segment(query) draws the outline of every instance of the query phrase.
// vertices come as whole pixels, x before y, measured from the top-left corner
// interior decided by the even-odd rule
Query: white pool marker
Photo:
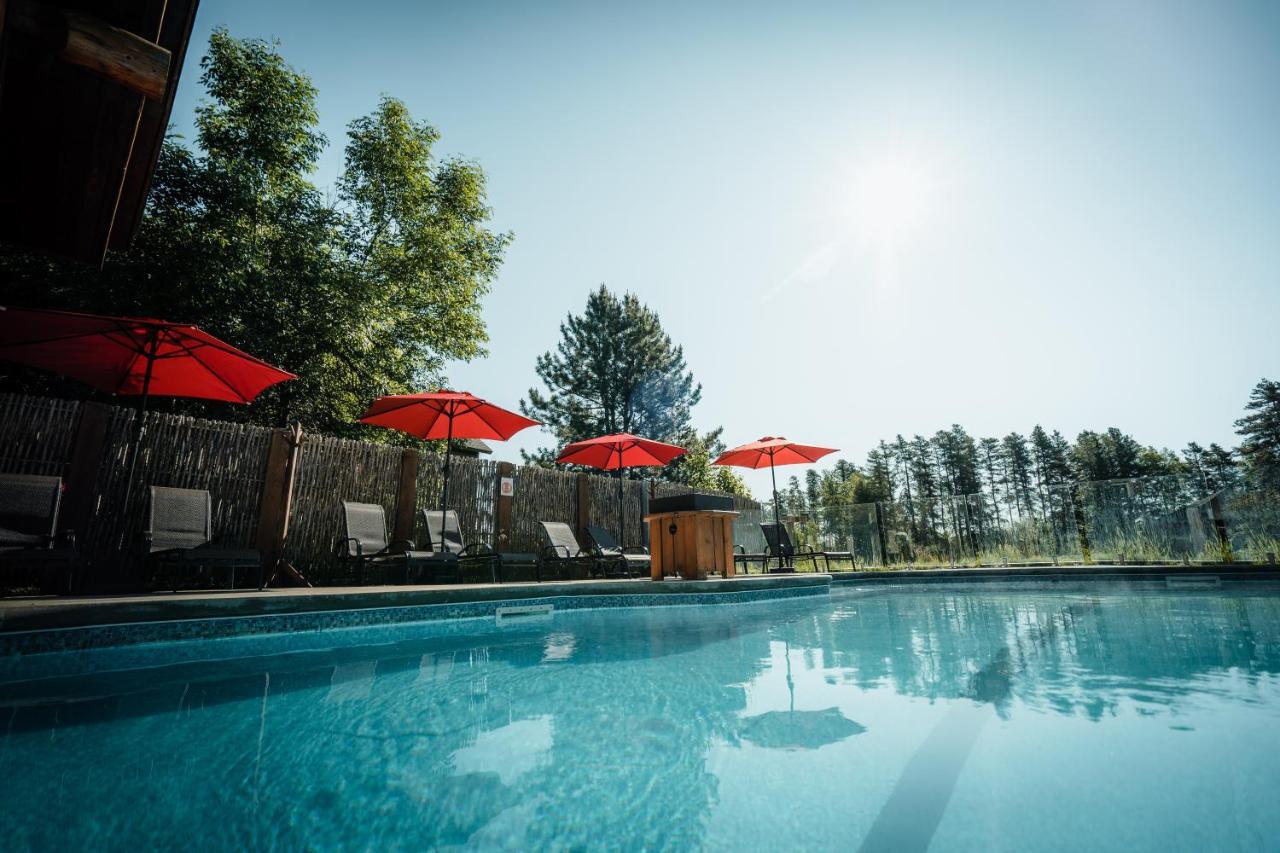
[[[498,625],[517,620],[524,621],[538,619],[549,619],[553,614],[555,606],[548,604],[537,605],[501,606],[495,609],[495,620]]]

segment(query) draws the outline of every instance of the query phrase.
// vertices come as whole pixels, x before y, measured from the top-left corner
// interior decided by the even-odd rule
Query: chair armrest
[[[474,543],[464,546],[458,557],[483,556],[496,556],[497,552],[488,546],[480,543]]]
[[[398,540],[392,541],[382,553],[402,553],[406,551],[411,551],[416,549],[415,543],[411,540],[407,539]]]
[[[548,556],[552,559],[572,559],[567,546],[544,545],[541,554],[544,556]],[[563,550],[563,555],[559,552]]]
[[[58,539],[61,543],[69,546],[73,548],[76,546],[76,539],[74,530],[68,528],[59,532]]]
[[[650,553],[649,548],[642,546],[629,546],[622,549],[622,554],[634,554],[649,555]]]
[[[360,559],[364,556],[362,546],[360,540],[354,537],[338,537],[335,542],[335,555],[341,559],[345,560],[350,559]],[[355,544],[355,554],[351,555],[348,545]]]

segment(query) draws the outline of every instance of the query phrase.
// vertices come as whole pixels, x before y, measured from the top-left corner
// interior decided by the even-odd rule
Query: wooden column
[[[262,558],[264,570],[270,573],[283,555],[285,524],[285,515],[287,511],[289,485],[287,481],[289,460],[292,449],[289,432],[282,429],[272,430],[264,474],[255,545]]]
[[[407,447],[402,454],[393,537],[394,540],[412,540],[414,535],[418,468],[419,464],[419,455],[417,450]]]
[[[99,403],[85,403],[82,407],[64,483],[65,492],[61,512],[62,526],[73,531],[84,559],[84,546],[89,528],[93,523],[95,493],[97,476],[102,464],[106,441],[112,415],[111,408]],[[80,592],[88,575],[82,568],[76,581],[76,592]],[[95,586],[104,579],[95,577]]]
[[[580,543],[586,540],[586,528],[591,519],[590,508],[590,491],[588,475],[580,472],[577,479],[577,515],[576,534]]]
[[[500,551],[508,550],[511,536],[511,522],[513,511],[513,496],[503,496],[501,489],[502,478],[514,478],[515,464],[508,462],[499,462],[497,466],[497,481],[495,485],[495,512],[494,549]]]

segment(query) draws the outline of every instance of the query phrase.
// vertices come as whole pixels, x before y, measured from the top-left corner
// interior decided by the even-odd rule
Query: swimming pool
[[[838,589],[825,596],[746,604],[573,611],[497,625],[492,619],[326,631],[320,648],[301,648],[286,635],[222,641],[230,660],[199,660],[183,642],[134,649],[130,670],[0,684],[0,798],[5,810],[4,849],[148,849],[191,845],[215,849],[596,849],[1133,850],[1278,849],[1280,834],[1280,586],[1168,591],[1095,583],[1067,590],[1044,585]],[[113,657],[79,652],[79,666],[109,665]]]

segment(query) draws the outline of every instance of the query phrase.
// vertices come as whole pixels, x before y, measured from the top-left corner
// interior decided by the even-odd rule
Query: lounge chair
[[[63,481],[59,477],[6,474],[0,476],[0,567],[7,575],[10,571],[37,572],[42,582],[50,576],[57,582],[53,584],[59,592],[70,592],[75,584],[78,562],[73,533],[69,530],[58,530],[58,521]]]
[[[403,571],[404,584],[418,578],[428,572],[434,580],[458,579],[458,558],[451,553],[416,550],[412,540],[389,540],[385,510],[378,504],[342,501],[346,535],[335,544],[339,558],[354,566],[357,583],[366,584],[370,569],[375,569],[383,580],[389,570]]]
[[[735,567],[740,564],[744,574],[749,574],[749,568],[752,563],[760,563],[762,567],[762,572],[767,571],[767,563],[770,558],[768,554],[764,553],[749,553],[743,545],[734,545],[734,555]]]
[[[772,571],[779,572],[795,572],[794,561],[796,557],[812,559],[814,571],[818,571],[818,558],[823,559],[826,570],[830,572],[830,562],[831,558],[852,560],[852,554],[848,552],[806,551],[800,552],[796,551],[785,526],[771,523],[761,523],[761,528],[766,540],[767,553],[764,562],[764,571],[769,572],[768,563],[770,558],[778,561],[778,567]]]
[[[223,535],[215,537],[212,531],[212,499],[209,491],[157,486],[151,486],[148,525],[141,535],[144,558],[158,569],[158,574],[168,574],[168,586],[175,592],[181,579],[191,570],[226,569],[229,574],[229,588],[235,588],[237,569],[257,569],[259,589],[263,583],[263,567],[260,553],[252,549],[225,547]]]
[[[478,543],[464,543],[458,518],[455,511],[422,510],[422,514],[428,539],[426,546],[433,552],[452,554],[458,559],[462,567],[483,563],[489,566],[493,582],[499,582],[501,556],[486,545]]]
[[[600,560],[596,555],[581,549],[572,529],[568,524],[560,522],[540,522],[546,541],[540,555],[540,564],[549,565],[555,568],[557,574],[562,576],[567,571],[583,569],[589,578],[600,566]]]
[[[599,526],[587,526],[586,530],[593,542],[597,556],[608,565],[612,563],[622,569],[628,577],[634,577],[637,572],[642,576],[650,573],[651,559],[648,549],[640,546],[622,547],[607,529]]]

